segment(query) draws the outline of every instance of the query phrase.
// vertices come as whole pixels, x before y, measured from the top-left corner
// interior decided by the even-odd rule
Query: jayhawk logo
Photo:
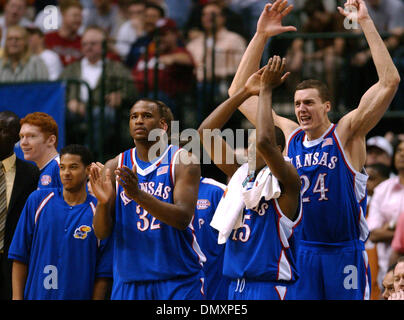
[[[84,225],[81,226],[75,230],[74,234],[74,238],[78,239],[82,239],[83,240],[87,238],[87,234],[93,229],[91,227]]]

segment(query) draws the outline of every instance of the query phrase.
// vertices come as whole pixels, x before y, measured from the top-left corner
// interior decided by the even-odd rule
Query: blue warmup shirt
[[[9,258],[28,264],[28,274],[24,294],[24,299],[31,300],[45,300],[92,299],[94,282],[97,277],[112,277],[112,258],[113,254],[111,241],[107,240],[100,241],[96,238],[92,225],[97,200],[89,194],[84,204],[69,206],[63,199],[62,189],[45,189],[35,191],[30,195],[22,212],[9,251]]]
[[[57,188],[63,188],[63,186],[61,182],[60,173],[60,158],[58,154],[57,156],[48,162],[40,171],[40,176],[38,182],[38,189]]]
[[[126,195],[122,187],[117,183],[117,190],[114,233],[114,272],[122,282],[167,280],[194,275],[201,271],[203,263],[206,259],[199,247],[192,224],[185,230],[181,231],[164,223],[159,221]],[[180,150],[177,146],[169,145],[162,155],[152,162],[143,162],[138,159],[136,153],[136,148],[130,149],[119,155],[118,167],[126,166],[132,169],[136,164],[139,187],[144,191],[152,195],[161,201],[173,203],[173,193],[175,182],[175,159]]]
[[[194,219],[193,224],[198,242],[202,251],[206,257],[206,261],[204,264],[203,269],[205,276],[205,288],[206,299],[211,300],[226,300],[228,295],[229,279],[223,276],[223,264],[225,244],[218,244],[218,231],[211,227],[210,223],[223,194],[227,186],[210,178],[201,178],[199,188],[197,206]]]
[[[299,128],[292,134],[288,144],[288,154],[297,170],[302,182],[302,190],[301,188],[304,215],[301,227],[297,233],[298,240],[322,243],[338,243],[355,240],[366,241],[369,234],[365,218],[366,210],[366,184],[368,176],[365,172],[358,172],[350,164],[345,155],[336,131],[337,125],[332,124],[322,137],[312,141],[308,141],[304,131]]]

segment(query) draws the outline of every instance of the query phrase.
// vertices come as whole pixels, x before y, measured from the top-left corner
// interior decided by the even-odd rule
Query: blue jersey
[[[35,191],[29,196],[18,223],[9,252],[9,259],[20,261],[28,265],[28,272],[23,299],[35,300],[74,299],[91,299],[93,291],[94,282],[97,277],[112,277],[112,247],[109,240],[99,241],[95,236],[92,225],[93,217],[95,210],[96,200],[93,196],[89,195],[84,203],[74,206],[69,206],[63,199],[62,189],[46,189]]]
[[[202,251],[207,259],[203,267],[205,278],[205,288],[206,299],[211,300],[226,300],[228,295],[229,279],[223,276],[223,264],[225,244],[218,244],[218,231],[211,227],[210,223],[226,187],[225,185],[209,178],[201,178],[199,188],[197,206],[193,223],[197,239]]]
[[[226,244],[224,262],[224,274],[232,279],[243,278],[247,280],[281,282],[290,284],[296,281],[299,276],[295,266],[295,256],[294,230],[301,220],[302,215],[301,204],[298,208],[299,212],[295,221],[292,221],[283,214],[276,199],[272,199],[267,201],[263,198],[254,210],[244,209],[243,226],[232,232]]]
[[[304,131],[299,128],[292,134],[288,144],[288,154],[297,170],[302,182],[302,196],[304,217],[301,228],[298,233],[298,238],[305,241],[327,243],[337,243],[355,240],[366,241],[369,234],[365,218],[367,173],[363,172],[357,172],[348,161],[342,148],[336,129],[336,125],[332,124],[322,137],[312,141],[308,141]]]
[[[161,222],[150,214],[134,201],[127,197],[122,187],[117,183],[117,192],[115,212],[114,240],[114,271],[121,281],[127,282],[136,281],[143,281],[166,280],[193,275],[201,271],[202,265],[206,259],[199,247],[192,224],[187,229],[182,231]],[[119,155],[118,168],[124,165],[131,168],[136,164],[139,188],[164,202],[173,203],[173,194],[175,183],[175,160],[179,152],[178,147],[170,145],[161,156],[154,161],[146,163],[138,160],[136,153],[136,148],[130,149]]]
[[[62,188],[63,186],[61,182],[60,173],[60,158],[58,154],[56,157],[55,157],[46,164],[40,171],[40,175],[38,183],[38,189],[57,188]]]

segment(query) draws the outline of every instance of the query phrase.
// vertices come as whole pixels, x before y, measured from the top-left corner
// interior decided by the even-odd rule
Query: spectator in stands
[[[404,210],[400,215],[397,222],[395,231],[392,243],[392,252],[389,260],[390,264],[396,263],[398,259],[400,256],[404,256]]]
[[[375,163],[365,167],[368,174],[367,187],[367,208],[369,208],[374,191],[375,187],[385,180],[389,179],[390,172],[390,168],[384,164],[380,163]],[[379,271],[377,251],[377,247],[373,242],[368,239],[365,244],[365,248],[368,255],[368,260],[370,268],[371,276],[371,300],[378,300],[380,295],[380,288],[378,282],[378,275]]]
[[[12,296],[12,262],[7,259],[9,249],[15,230],[21,212],[29,195],[37,188],[39,174],[39,170],[32,164],[17,158],[13,150],[14,146],[19,139],[20,120],[14,112],[8,111],[0,111],[0,187],[3,191],[5,186],[5,194],[0,191],[0,290],[0,300],[10,300]],[[5,208],[3,201],[7,202]]]
[[[0,60],[0,82],[14,82],[23,81],[48,80],[48,72],[45,63],[38,57],[30,54],[28,46],[28,31],[23,27],[16,25],[15,26],[9,27],[6,36],[6,44],[3,57]]]
[[[199,109],[204,105],[205,109],[210,109],[217,105],[220,101],[210,101],[206,104],[204,100],[208,92],[214,92],[213,96],[218,97],[218,100],[224,100],[227,96],[227,92],[230,82],[236,71],[246,47],[246,42],[244,38],[238,34],[230,31],[225,27],[226,20],[222,8],[218,3],[211,1],[203,7],[201,21],[205,34],[199,36],[188,43],[187,48],[192,55],[196,65],[196,71],[198,94],[198,102],[202,104]],[[212,60],[214,57],[214,72],[212,72]]]
[[[134,77],[136,86],[141,94],[152,97],[158,89],[158,99],[169,105],[174,114],[175,118],[179,118],[178,109],[178,100],[185,94],[190,93],[193,82],[193,60],[191,54],[184,48],[178,46],[179,38],[179,32],[174,21],[170,19],[165,19],[163,25],[159,27],[157,35],[159,40],[155,45],[158,52],[158,57],[156,60],[156,55],[150,55],[146,62],[144,54],[139,60],[132,72]]]
[[[390,167],[392,163],[393,148],[390,142],[385,138],[381,136],[375,136],[368,139],[366,143],[367,150],[366,161],[366,166],[371,165],[377,163],[381,163],[386,165]]]
[[[404,300],[404,257],[400,257],[398,260],[396,265],[394,269],[394,292],[389,299],[392,300]]]
[[[404,210],[404,141],[398,144],[394,156],[394,163],[395,167],[398,172],[397,176],[388,179],[381,183],[376,187],[370,204],[367,222],[370,232],[369,238],[372,242],[377,244],[377,251],[379,263],[379,284],[380,284],[388,269],[391,252],[391,245],[396,227],[396,223],[400,215]]]
[[[114,4],[112,0],[93,0],[94,8],[83,9],[83,24],[85,28],[91,26],[97,26],[102,28],[106,32],[109,37],[114,38],[116,37],[119,25],[118,26],[119,18],[119,12],[118,5]]]
[[[34,26],[35,26],[41,30],[44,34],[52,32],[56,30],[61,29],[60,28],[62,24],[62,15],[59,7],[54,3],[49,3],[46,7],[39,11],[37,13],[34,19]],[[56,16],[54,16],[49,20],[47,20],[52,13],[56,12]],[[50,27],[49,22],[51,22],[51,26]],[[54,6],[52,7],[48,6],[49,5]]]
[[[81,37],[78,32],[82,23],[82,6],[78,0],[60,0],[60,8],[62,15],[62,24],[58,31],[46,33],[45,38],[45,46],[49,49],[55,51],[60,57],[63,64],[65,66],[81,58]]]
[[[360,41],[356,41],[357,45],[352,49],[351,56],[346,57],[350,60],[350,64],[346,71],[348,72],[346,78],[346,101],[347,105],[356,106],[359,102],[360,98],[370,85],[377,81],[377,75],[375,67],[370,55],[370,50],[364,42]],[[400,43],[399,39],[404,30],[404,3],[400,0],[366,0],[368,11],[370,16],[374,22],[377,30],[380,34],[387,33],[392,33],[384,41],[387,48],[392,53],[392,57],[395,61],[395,51]]]
[[[142,0],[133,0],[128,6],[129,19],[121,25],[118,31],[117,35],[115,48],[118,53],[123,61],[125,61],[128,53],[132,44],[140,37],[144,34],[144,24],[146,5],[146,1]]]
[[[165,17],[165,13],[164,9],[160,6],[154,3],[147,3],[145,11],[144,24],[144,35],[137,38],[137,40],[133,43],[132,43],[126,59],[126,64],[129,68],[133,68],[136,64],[142,53],[146,51],[148,55],[154,54],[153,50],[155,49],[149,44],[152,42],[154,35],[156,29],[159,21]]]
[[[35,27],[31,27],[27,29],[29,36],[29,48],[32,54],[40,57],[46,65],[49,77],[49,80],[57,80],[63,69],[63,65],[58,55],[53,51],[45,48],[44,38],[44,34],[39,28]]]
[[[244,37],[244,38],[248,38],[248,33],[244,26],[244,18],[238,13],[233,10],[233,6],[230,7],[232,1],[226,0],[202,0],[200,1],[194,1],[194,5],[187,23],[184,27],[184,29],[186,36],[190,41],[202,34],[204,29],[202,25],[202,12],[205,5],[211,2],[213,2],[221,7],[223,14],[225,17],[225,26],[227,30],[234,32]],[[242,0],[246,3],[248,1]]]
[[[286,57],[288,61],[289,69],[292,75],[287,82],[288,86],[294,89],[299,82],[308,77],[313,77],[324,80],[330,91],[332,97],[338,97],[337,90],[337,83],[340,67],[341,69],[345,43],[344,39],[338,37],[334,39],[327,39],[305,40],[298,38],[293,41]],[[326,11],[325,7],[322,0],[306,0],[303,10],[308,16],[307,22],[303,26],[301,32],[309,33],[342,32],[346,30],[343,27],[343,19],[345,18],[336,11],[332,13]],[[334,100],[331,105],[337,106],[338,102]]]
[[[394,293],[394,273],[395,263],[394,265],[390,265],[384,278],[382,283],[383,287],[383,289],[382,296],[384,300],[388,300],[392,293]]]
[[[95,133],[96,137],[100,130],[104,130],[105,145],[108,147],[116,147],[116,142],[110,141],[114,136],[116,112],[119,108],[133,101],[135,93],[133,79],[129,70],[121,63],[117,61],[106,59],[104,68],[105,76],[105,97],[101,97],[101,76],[103,71],[102,58],[102,44],[106,37],[104,30],[96,26],[87,28],[82,37],[82,48],[83,58],[65,68],[61,75],[61,79],[80,79],[86,81],[90,88],[93,100],[93,114],[95,122]],[[83,128],[86,117],[86,106],[89,98],[89,94],[85,85],[73,86],[68,90],[67,97],[68,101],[67,124],[68,132],[71,134],[67,138],[68,143],[83,143],[84,136],[88,135],[87,127]],[[100,105],[105,102],[105,127],[100,129]]]
[[[0,28],[2,29],[3,37],[0,37],[1,41],[0,43],[0,47],[4,47],[6,39],[7,29],[12,26],[16,25],[20,25],[25,27],[30,25],[33,23],[24,16],[26,11],[26,0],[8,0],[4,8],[4,14],[0,18]]]

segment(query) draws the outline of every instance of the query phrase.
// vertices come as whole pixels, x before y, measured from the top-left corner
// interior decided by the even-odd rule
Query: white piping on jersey
[[[333,134],[344,159],[343,159],[354,176],[354,189],[356,198],[358,202],[362,201],[366,194],[366,188],[368,177],[368,176],[365,170],[364,173],[359,172],[353,168],[353,167],[346,156],[345,152],[340,141],[340,139],[336,131],[335,130]]]
[[[170,167],[170,172],[173,185],[175,185],[175,171],[176,159],[181,151],[185,150],[186,149],[179,148],[175,153],[173,156],[171,160]]]
[[[283,280],[290,281],[292,278],[292,272],[291,267],[284,250],[286,250],[283,248],[281,252],[280,258],[278,264],[278,271],[277,280]]]
[[[312,147],[317,145],[323,141],[325,136],[329,134],[332,129],[334,125],[332,122],[328,129],[324,132],[322,136],[314,140],[308,140],[307,134],[304,135],[303,142],[303,146],[307,148]]]
[[[49,195],[44,198],[36,211],[35,216],[35,221],[34,219],[35,225],[37,221],[42,210],[49,201],[54,195],[54,192],[51,192]]]
[[[280,214],[278,225],[280,239],[284,248],[286,249],[289,248],[289,239],[293,233],[293,229],[301,222],[302,216],[302,201],[301,197],[299,197],[300,201],[299,208],[299,212],[297,217],[294,222],[288,218],[282,211],[276,198],[272,200],[275,205],[277,213]]]
[[[191,229],[193,238],[192,245],[193,250],[195,251],[199,259],[199,263],[202,267],[203,265],[203,263],[207,261],[206,257],[202,251],[196,238],[195,231],[194,226],[193,228],[193,223],[195,216],[195,214],[192,218],[190,223],[188,227]]]
[[[364,261],[365,267],[366,273],[365,271],[366,277],[366,284],[365,288],[364,295],[363,299],[366,300],[370,300],[370,289],[369,285],[368,270],[368,256],[366,250],[364,250],[363,249],[362,254]]]
[[[95,216],[96,210],[96,208],[93,202],[92,201],[89,203],[93,213],[93,216]],[[97,247],[100,247],[101,243],[101,240],[97,238]],[[92,227],[94,231],[94,226],[92,223]]]
[[[166,155],[172,147],[172,145],[169,145],[160,157],[156,160],[151,165],[144,169],[143,169],[139,166],[138,165],[136,161],[136,155],[135,157],[136,148],[133,148],[132,151],[132,157],[134,164],[135,165],[136,165],[137,174],[144,176],[148,175],[150,173],[158,167],[161,161]]]
[[[220,188],[224,191],[225,191],[227,187],[226,185],[215,180],[210,178],[202,178],[201,181],[201,183],[208,184],[216,186]]]
[[[50,163],[54,160],[58,163],[59,167],[60,165],[60,156],[58,153],[54,158],[50,159],[44,166],[41,166],[43,167],[38,169],[41,171],[43,169]]]
[[[118,163],[117,168],[121,168],[123,163],[124,156],[124,152],[120,154],[118,158]],[[119,187],[119,184],[117,180],[115,178],[115,185],[116,195],[118,195],[119,189],[118,191]]]
[[[274,287],[277,292],[279,296],[280,300],[284,300],[286,294],[287,288],[284,286],[276,286]]]

